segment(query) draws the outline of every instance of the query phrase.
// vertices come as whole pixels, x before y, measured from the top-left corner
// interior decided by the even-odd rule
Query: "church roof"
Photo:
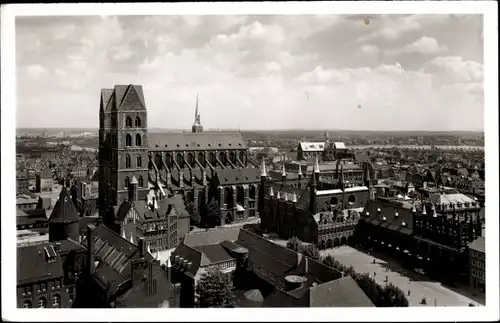
[[[59,198],[56,203],[54,207],[51,215],[49,219],[49,223],[70,223],[79,222],[80,218],[76,209],[74,205],[70,194],[67,188],[63,187],[60,193]]]
[[[228,168],[224,169],[220,169],[216,172],[219,179],[220,185],[224,186],[225,185],[229,185],[233,184],[235,185],[248,184],[255,183],[260,181],[260,168],[239,168],[235,169]]]
[[[152,133],[148,134],[148,147],[149,151],[189,151],[212,150],[224,150],[247,149],[247,146],[243,138],[240,133],[201,132],[203,133]]]
[[[300,142],[300,146],[303,152],[304,151],[306,152],[311,151],[324,151],[325,147],[325,143],[323,142]]]

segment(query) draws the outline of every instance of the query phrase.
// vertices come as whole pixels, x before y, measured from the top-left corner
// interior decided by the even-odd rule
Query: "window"
[[[59,295],[54,295],[52,299],[52,307],[55,308],[60,308],[60,299]]]
[[[129,187],[130,180],[128,176],[126,177],[125,178],[125,189],[128,189]]]
[[[31,302],[29,301],[24,301],[23,306],[23,308],[31,308],[32,306]]]
[[[142,189],[143,185],[143,178],[141,175],[138,180],[138,187],[141,187]]]
[[[141,127],[141,119],[138,117],[136,117],[135,122],[135,127]]]
[[[130,155],[127,154],[126,156],[126,160],[125,164],[126,163],[125,167],[127,168],[131,168],[131,159]]]
[[[46,291],[47,287],[47,284],[46,283],[42,283],[41,285],[41,289],[42,291]]]
[[[137,146],[141,146],[141,136],[140,134],[136,134],[135,145]]]
[[[129,134],[127,134],[126,137],[126,145],[127,147],[132,146],[132,136]]]
[[[131,117],[127,116],[126,119],[126,127],[132,127],[132,121]]]
[[[31,286],[26,286],[25,289],[25,293],[29,295],[32,293],[32,289]]]
[[[60,288],[61,286],[61,281],[60,280],[56,280],[55,282],[55,286],[56,288]]]
[[[141,155],[137,155],[136,160],[136,168],[142,168],[142,159]]]
[[[42,298],[38,300],[38,308],[45,308],[47,307],[47,303],[45,298]]]

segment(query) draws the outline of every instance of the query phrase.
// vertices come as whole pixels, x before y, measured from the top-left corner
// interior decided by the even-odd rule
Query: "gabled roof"
[[[345,143],[341,142],[334,142],[333,144],[336,150],[337,149],[346,149],[346,147]]]
[[[309,301],[309,307],[374,307],[374,305],[354,280],[349,276],[347,276],[342,278],[330,281],[310,288]]]
[[[485,253],[485,238],[483,237],[479,237],[470,243],[469,247],[471,250],[478,251],[484,253]]]
[[[61,258],[57,253],[52,253],[54,245],[51,243],[44,243],[42,244],[17,247],[17,285],[20,285],[32,283],[49,279],[56,279],[64,276]],[[53,261],[49,261],[46,253],[50,251],[50,255],[53,256]]]
[[[401,232],[407,234],[411,234],[413,229],[413,214],[411,209],[402,206],[394,203],[386,202],[379,200],[373,201],[369,200],[360,216],[362,221],[368,222],[378,226],[382,226],[391,230]],[[381,212],[377,212],[379,208]],[[405,225],[403,227],[403,221]]]
[[[325,142],[300,142],[300,147],[302,151],[307,152],[315,152],[324,151],[325,147]]]
[[[204,132],[199,133],[148,133],[148,147],[149,151],[182,151],[221,150],[246,150],[247,146],[243,138],[240,133]]]
[[[248,184],[256,183],[260,181],[260,169],[256,168],[239,168],[235,169],[229,168],[224,169],[217,170],[217,175],[219,179],[220,185],[224,186],[225,185],[231,185],[231,184],[235,185]]]
[[[140,85],[115,85],[114,89],[115,93],[116,102],[116,109],[125,110],[136,110],[145,109],[146,106],[145,103],[142,86]]]
[[[103,112],[105,111],[113,93],[113,89],[101,89],[101,102],[100,111]]]
[[[193,247],[218,244],[226,240],[229,241],[236,241],[238,238],[240,229],[237,227],[231,227],[227,228],[219,228],[206,231],[191,232],[186,234],[184,238],[184,244],[188,246]]]
[[[79,222],[80,218],[78,213],[74,205],[70,194],[67,188],[63,187],[49,219],[49,223],[72,223]]]

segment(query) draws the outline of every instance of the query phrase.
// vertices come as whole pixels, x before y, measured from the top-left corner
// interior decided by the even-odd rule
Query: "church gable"
[[[142,86],[138,86],[130,85],[124,94],[123,98],[119,107],[120,110],[141,110],[145,109],[145,105],[144,101],[143,96]]]

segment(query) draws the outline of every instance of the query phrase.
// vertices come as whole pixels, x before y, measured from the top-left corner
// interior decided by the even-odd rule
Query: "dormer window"
[[[377,208],[377,212],[380,213],[381,211],[381,209],[379,208]]]
[[[46,262],[52,262],[56,260],[57,253],[55,251],[54,247],[51,245],[47,247],[44,247],[45,254],[46,258]]]
[[[397,211],[395,214],[395,217],[398,217],[399,215]]]
[[[381,219],[384,221],[386,221],[386,217],[385,216]]]
[[[406,225],[405,221],[403,221],[402,224],[403,227],[407,226]]]

